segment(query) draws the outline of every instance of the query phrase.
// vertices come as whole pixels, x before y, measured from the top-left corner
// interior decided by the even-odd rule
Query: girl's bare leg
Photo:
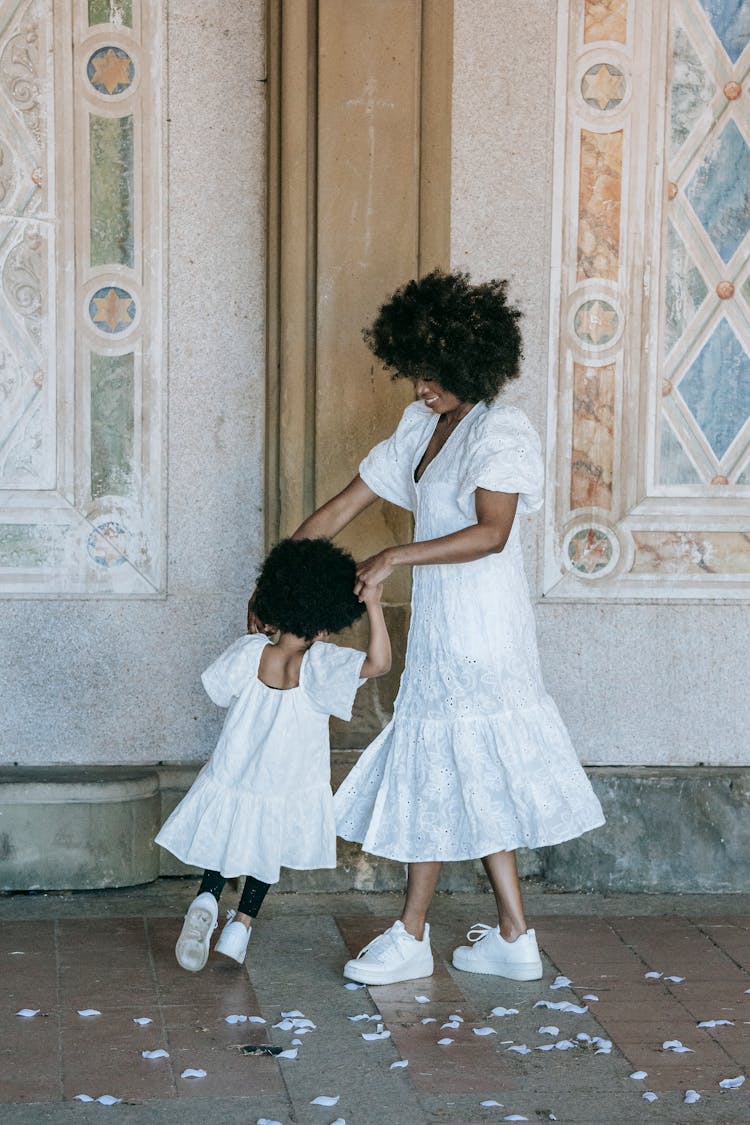
[[[491,854],[481,859],[489,880],[496,900],[501,937],[505,940],[511,942],[526,932],[527,926],[523,905],[521,888],[518,875],[515,851],[504,851]]]
[[[430,861],[408,864],[406,900],[400,917],[407,932],[418,940],[422,940],[424,933],[424,926],[443,863]]]

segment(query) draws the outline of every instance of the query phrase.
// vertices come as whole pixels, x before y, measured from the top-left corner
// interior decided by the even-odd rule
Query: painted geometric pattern
[[[741,486],[750,451],[750,324],[742,286],[747,284],[747,261],[750,250],[750,120],[746,96],[740,96],[746,76],[750,39],[750,0],[673,0],[669,68],[669,117],[671,144],[667,175],[670,186],[664,223],[665,241],[662,258],[664,389],[658,421],[660,457],[656,485],[694,486],[696,481],[712,487]]]
[[[163,543],[160,361],[159,92],[149,81],[159,54],[159,7],[133,0],[0,0],[0,276],[4,299],[0,304],[0,589],[7,594],[155,596],[163,589]]]
[[[750,521],[747,507],[750,461],[750,0],[669,0],[655,6],[644,0],[568,0],[560,47],[564,60],[558,92],[559,137],[556,159],[557,232],[553,250],[552,283],[558,299],[551,327],[555,367],[550,387],[548,500],[554,509],[546,533],[544,596],[563,599],[750,598]],[[664,196],[653,192],[653,168],[664,169]]]
[[[55,251],[55,225],[49,221],[45,185],[49,182],[51,153],[50,120],[39,92],[49,80],[47,31],[51,14],[50,4],[37,0],[0,6],[0,271],[0,488],[42,489],[55,486],[54,364],[51,360],[48,316],[50,260]]]

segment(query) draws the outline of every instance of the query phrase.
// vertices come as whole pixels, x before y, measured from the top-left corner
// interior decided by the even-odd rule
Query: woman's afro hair
[[[256,587],[254,609],[261,622],[310,641],[321,631],[335,633],[350,625],[361,616],[365,609],[353,592],[356,579],[356,564],[351,555],[326,539],[286,539],[279,542],[270,552],[263,563]]]
[[[495,279],[472,285],[467,273],[435,270],[420,279],[410,280],[382,305],[372,326],[362,334],[375,355],[393,371],[393,377],[419,377],[434,381],[464,402],[492,401],[506,382],[519,374],[522,344],[518,323],[522,312],[506,302],[507,281]]]

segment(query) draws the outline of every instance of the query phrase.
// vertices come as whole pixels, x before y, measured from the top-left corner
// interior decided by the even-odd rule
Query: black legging
[[[238,907],[238,912],[256,918],[270,885],[251,876],[246,876],[243,891]],[[208,892],[212,894],[218,902],[226,882],[226,880],[218,871],[205,870],[198,894]]]

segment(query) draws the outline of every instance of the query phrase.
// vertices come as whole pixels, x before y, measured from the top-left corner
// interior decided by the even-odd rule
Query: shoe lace
[[[377,936],[364,947],[357,955],[357,960],[369,953],[377,961],[382,960],[396,941],[396,935],[394,935],[391,927],[381,934]]]
[[[493,927],[479,922],[473,925],[467,933],[467,939],[473,944],[480,942],[490,933]]]
[[[227,912],[226,917],[227,923],[231,923],[234,919],[236,915],[237,911],[230,908]]]

